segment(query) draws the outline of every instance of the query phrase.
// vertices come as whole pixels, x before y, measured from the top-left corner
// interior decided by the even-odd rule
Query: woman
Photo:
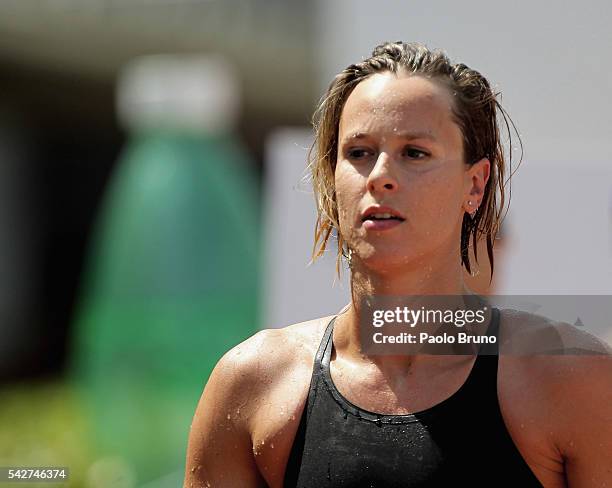
[[[377,46],[371,57],[342,71],[333,81],[315,116],[315,155],[311,166],[319,213],[315,256],[323,252],[332,232],[337,232],[339,252],[350,260],[352,301],[342,313],[279,329],[262,331],[225,354],[211,375],[195,415],[189,441],[185,486],[245,487],[254,486],[379,486],[600,486],[612,483],[611,361],[606,356],[378,355],[366,353],[359,331],[364,298],[380,296],[467,295],[463,268],[470,272],[470,245],[485,239],[492,268],[492,245],[499,223],[506,163],[496,119],[499,104],[486,79],[463,64],[452,64],[443,53],[430,51],[422,45],[397,42]],[[530,344],[532,316],[495,310],[486,331],[503,342],[509,331],[524,330],[522,341]],[[575,405],[589,394],[589,401]]]

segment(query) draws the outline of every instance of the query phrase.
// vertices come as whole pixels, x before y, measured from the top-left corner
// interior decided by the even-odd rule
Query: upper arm
[[[518,437],[533,433],[531,440],[532,452],[545,453],[537,461],[549,471],[557,473],[556,464],[562,469],[561,473],[570,488],[585,488],[595,486],[612,486],[612,359],[609,346],[592,335],[569,324],[542,321],[540,317],[525,314],[517,317],[529,325],[519,328],[516,320],[510,324],[521,330],[512,338],[514,343],[504,363],[512,365],[514,374],[509,378],[521,379],[515,383],[523,394],[523,402],[514,402],[511,411],[521,411],[522,420],[516,425],[531,424],[531,429],[516,429]],[[518,392],[516,398],[522,398]]]
[[[563,433],[559,438],[559,449],[565,459],[565,471],[569,487],[612,486],[612,356],[600,355],[602,356],[569,356],[564,358],[567,386],[562,402],[563,415],[559,416],[558,421],[563,427]]]
[[[248,359],[243,358],[241,354],[248,346],[240,345],[225,354],[214,369],[205,387],[194,416],[189,436],[184,487],[256,487],[265,485],[253,457],[251,438],[248,424],[249,406],[253,396],[252,365]]]

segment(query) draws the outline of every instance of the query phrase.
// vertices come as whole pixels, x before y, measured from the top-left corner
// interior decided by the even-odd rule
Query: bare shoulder
[[[279,328],[263,329],[225,353],[217,364],[213,373],[217,382],[223,382],[226,386],[233,385],[234,393],[243,398],[252,397],[263,389],[267,389],[276,381],[297,367],[302,366],[312,367],[311,361],[315,354],[324,330],[331,317],[323,317]]]
[[[524,386],[528,381],[543,392],[561,385],[567,394],[573,388],[585,383],[585,378],[589,377],[595,380],[598,375],[605,377],[612,366],[612,350],[608,344],[588,332],[567,323],[559,322],[537,314],[513,310],[501,311],[499,350],[500,354],[500,361],[514,381],[519,381]],[[553,398],[547,393],[546,398]]]
[[[258,442],[269,437],[273,432],[287,430],[290,408],[298,408],[291,404],[300,400],[295,387],[299,379],[306,376],[306,367],[312,359],[328,318],[322,318],[279,329],[268,329],[260,331],[227,352],[217,363],[207,382],[198,405],[191,425],[187,455],[185,486],[195,483],[199,486],[262,486],[270,483],[273,469],[269,467],[281,464],[262,455]],[[280,437],[272,454],[277,457],[283,443]],[[277,413],[282,408],[287,415],[283,417]],[[275,418],[281,425],[273,425]],[[271,416],[272,407],[277,414]],[[294,419],[298,416],[291,411]]]
[[[311,351],[313,347],[318,346],[318,341],[321,337],[325,328],[332,316],[328,316],[298,323],[281,328],[270,328],[261,330],[229,351],[224,356],[222,361],[245,367],[251,372],[254,366],[265,369],[274,369],[296,360],[296,354],[301,350]]]
[[[610,346],[593,335],[570,324],[555,321],[536,314],[504,310],[501,315],[500,330],[500,382],[499,386],[500,404],[506,418],[513,424],[522,427],[509,430],[518,437],[530,435],[539,436],[540,445],[545,442],[566,460],[591,450],[589,440],[602,438],[602,442],[597,444],[601,448],[606,444],[607,453],[612,454],[610,440],[603,441],[604,434],[612,438],[609,426],[612,422],[612,359]],[[529,425],[531,429],[521,429]]]
[[[570,356],[582,355],[589,356],[608,356],[612,355],[612,350],[608,344],[590,333],[573,325],[553,320],[547,317],[533,313],[508,309],[502,309],[500,317],[500,355],[531,355]]]

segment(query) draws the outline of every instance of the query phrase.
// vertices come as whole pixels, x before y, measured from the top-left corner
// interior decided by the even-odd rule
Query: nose
[[[398,182],[393,172],[392,163],[391,159],[387,153],[381,152],[378,157],[374,166],[367,179],[367,187],[369,191],[373,193],[382,192],[389,192],[397,190],[398,186]]]

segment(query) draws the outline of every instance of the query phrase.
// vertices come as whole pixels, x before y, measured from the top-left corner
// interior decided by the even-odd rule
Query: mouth
[[[371,206],[362,214],[362,219],[363,227],[368,230],[386,230],[399,225],[406,220],[399,212],[389,207]]]
[[[365,217],[362,218],[362,222],[371,221],[375,221],[396,220],[402,222],[406,219],[387,213],[378,213]]]

